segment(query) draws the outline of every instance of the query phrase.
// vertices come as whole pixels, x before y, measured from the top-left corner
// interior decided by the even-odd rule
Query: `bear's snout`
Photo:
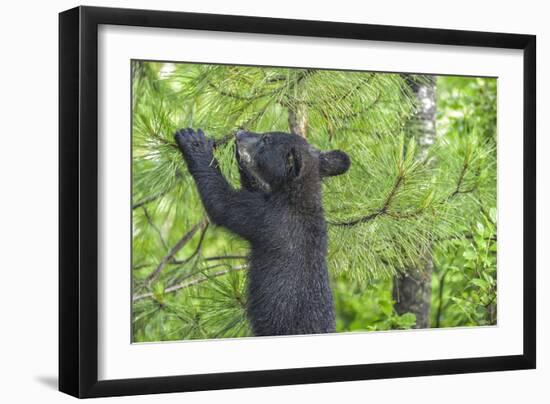
[[[243,130],[238,130],[235,134],[235,135],[237,142],[242,143],[252,144],[256,142],[258,140],[258,136],[255,135],[247,132]]]
[[[237,145],[238,150],[240,155],[249,154],[254,154],[253,152],[259,139],[259,137],[253,134],[240,130],[235,133]]]

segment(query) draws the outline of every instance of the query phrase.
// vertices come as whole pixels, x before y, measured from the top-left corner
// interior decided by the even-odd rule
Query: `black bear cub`
[[[349,157],[342,151],[320,152],[298,135],[276,132],[258,134],[241,131],[236,132],[236,151],[242,186],[240,190],[233,189],[222,175],[213,154],[213,140],[206,137],[201,130],[183,129],[176,133],[175,138],[196,184],[207,213],[214,224],[223,226],[249,241],[251,246],[248,280],[247,312],[254,334],[260,336],[326,333],[335,331],[335,320],[332,295],[326,263],[327,235],[321,195],[321,178],[346,173],[350,165]]]

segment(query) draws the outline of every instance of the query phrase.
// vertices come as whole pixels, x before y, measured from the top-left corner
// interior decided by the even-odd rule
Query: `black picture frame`
[[[111,8],[78,7],[59,14],[59,294],[59,390],[79,398],[281,385],[480,372],[536,368],[536,247],[535,214],[536,170],[535,166],[536,74],[536,36],[528,35],[418,28],[315,21]],[[98,106],[98,28],[99,24],[169,28],[350,39],[517,49],[523,50],[524,66],[523,115],[524,167],[523,212],[524,227],[523,244],[523,351],[522,355],[340,366],[192,375],[99,381],[98,374]]]

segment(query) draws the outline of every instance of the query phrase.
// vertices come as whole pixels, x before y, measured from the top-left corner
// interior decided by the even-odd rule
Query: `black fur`
[[[255,335],[284,335],[326,333],[335,331],[333,302],[326,264],[327,235],[321,196],[321,177],[345,173],[350,165],[349,156],[339,151],[321,153],[297,135],[273,132],[261,135],[240,131],[236,134],[237,152],[242,189],[234,190],[221,174],[213,154],[213,141],[205,136],[201,130],[184,129],[177,132],[175,137],[189,169],[195,180],[205,208],[212,222],[224,227],[248,240],[251,244],[250,265],[248,276],[247,312]]]

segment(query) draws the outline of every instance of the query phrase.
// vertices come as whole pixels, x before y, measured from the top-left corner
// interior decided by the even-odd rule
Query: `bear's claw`
[[[201,129],[195,130],[191,128],[179,129],[175,134],[175,139],[179,147],[183,151],[187,150],[200,151],[207,151],[212,148],[213,144],[212,140],[207,138],[204,133]]]

